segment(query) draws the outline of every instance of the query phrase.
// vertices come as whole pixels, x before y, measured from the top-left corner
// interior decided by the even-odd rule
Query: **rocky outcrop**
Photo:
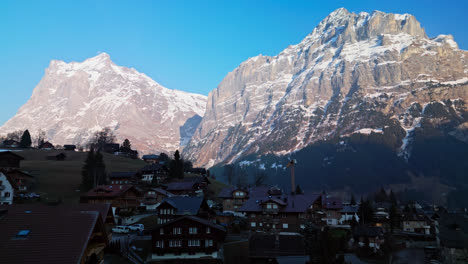
[[[188,145],[184,150],[184,156],[194,161],[196,165],[209,167],[215,164],[237,161],[250,154],[262,155],[270,153],[281,155],[300,149],[314,142],[328,138],[373,129],[381,129],[395,118],[409,134],[418,124],[418,118],[410,113],[416,102],[422,109],[432,102],[459,101],[450,107],[460,115],[467,109],[464,103],[468,100],[468,71],[467,52],[459,49],[452,36],[443,35],[430,39],[414,16],[407,14],[402,15],[379,12],[354,14],[342,8],[333,12],[326,18],[299,44],[290,46],[273,58],[261,55],[249,59],[225,77],[216,89],[209,94],[206,113]],[[458,131],[459,138],[464,135]]]

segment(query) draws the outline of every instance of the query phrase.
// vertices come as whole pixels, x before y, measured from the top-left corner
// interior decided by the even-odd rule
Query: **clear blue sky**
[[[440,34],[452,34],[461,48],[468,49],[467,19],[468,11],[468,1],[457,0],[433,1],[402,1],[398,0],[386,1],[260,1],[256,0],[214,1],[104,1],[100,0],[86,1],[5,1],[0,1],[0,87],[1,91],[0,116],[0,125],[14,115],[20,106],[26,102],[52,59],[71,61],[82,61],[102,51],[108,52],[115,63],[122,66],[133,67],[149,76],[167,88],[205,94],[215,88],[226,74],[234,69],[243,61],[258,54],[275,55],[288,46],[300,42],[324,18],[335,9],[342,7],[354,12],[379,10],[385,12],[414,14],[421,23],[430,37]]]

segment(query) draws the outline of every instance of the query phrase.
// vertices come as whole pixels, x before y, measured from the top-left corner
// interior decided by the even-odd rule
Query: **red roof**
[[[83,196],[92,197],[117,197],[121,196],[131,189],[135,187],[131,185],[101,185],[87,192],[88,193]]]

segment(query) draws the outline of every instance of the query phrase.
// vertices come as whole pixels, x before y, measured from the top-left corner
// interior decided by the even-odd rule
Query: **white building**
[[[9,205],[13,204],[14,188],[12,184],[7,176],[1,172],[0,173],[0,204],[3,205]]]

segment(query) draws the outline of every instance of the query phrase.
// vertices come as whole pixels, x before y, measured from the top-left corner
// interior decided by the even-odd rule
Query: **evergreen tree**
[[[94,174],[95,160],[95,156],[94,151],[92,148],[88,153],[86,160],[81,172],[82,178],[81,188],[83,191],[87,191],[93,188],[94,184]]]
[[[391,203],[395,205],[397,205],[397,199],[395,195],[391,189],[390,192],[389,198]]]
[[[179,179],[183,179],[184,175],[183,160],[181,160],[179,151],[177,149],[174,155],[174,161],[173,159],[170,163],[170,177],[175,179],[175,178]]]
[[[83,191],[87,191],[101,184],[105,184],[106,178],[105,166],[101,152],[95,152],[92,148],[87,156],[86,160],[81,172],[82,176],[82,180],[81,187]]]
[[[294,193],[299,194],[303,194],[303,190],[301,188],[299,184],[298,184],[296,188],[296,192]]]
[[[397,227],[399,222],[399,217],[397,208],[396,204],[392,204],[389,213],[389,221],[391,232],[392,234],[393,232],[395,227]]]
[[[127,153],[131,151],[131,144],[129,140],[127,139],[126,138],[122,144],[121,148],[121,152],[123,152]]]
[[[354,194],[352,194],[350,204],[352,205],[356,205],[356,202]]]
[[[163,153],[163,152],[159,154],[159,161],[162,162],[169,162],[170,160],[169,156],[165,153]]]
[[[25,130],[21,138],[20,144],[21,148],[27,148],[31,147],[32,142],[31,137],[31,136],[28,130]]]
[[[361,202],[358,211],[359,219],[360,217],[359,221],[361,224],[365,224],[369,223],[373,221],[373,209],[369,200],[365,200],[361,198]]]

